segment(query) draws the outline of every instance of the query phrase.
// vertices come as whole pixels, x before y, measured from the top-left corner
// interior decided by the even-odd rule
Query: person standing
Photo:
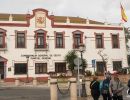
[[[111,81],[111,74],[108,70],[105,76],[109,78]]]
[[[124,88],[124,86],[122,82],[120,80],[117,73],[115,73],[112,80],[110,82],[109,87],[110,95],[111,95],[113,100],[123,100],[123,97],[122,92]]]
[[[109,90],[109,86],[111,78],[108,76],[105,77],[107,78],[103,80],[101,88],[101,93],[103,97],[103,100],[111,100],[111,96]]]
[[[98,100],[100,95],[99,85],[101,84],[96,80],[98,79],[97,76],[94,76],[92,82],[90,84],[91,94],[94,100]]]

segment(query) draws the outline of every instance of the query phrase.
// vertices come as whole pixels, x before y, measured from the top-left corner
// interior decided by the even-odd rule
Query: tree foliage
[[[68,67],[71,71],[74,70],[75,65],[74,62],[74,58],[75,60],[78,56],[76,52],[77,51],[71,50],[73,51],[69,51],[66,55],[65,58],[66,64],[67,62]]]
[[[130,52],[129,50],[130,48],[130,46],[128,45],[128,41],[130,41],[130,31],[129,33],[128,28],[124,28],[125,35],[126,43],[127,52],[129,52]],[[130,55],[127,55],[128,64],[130,67]]]
[[[76,51],[72,50],[73,51],[69,51],[65,56],[65,60],[67,64],[69,69],[73,72],[74,68],[76,65],[74,63],[74,59],[78,58],[78,55]],[[81,67],[82,65],[84,70],[86,66],[87,68],[87,63],[86,59],[82,59],[82,62]]]
[[[128,28],[124,28],[125,37],[126,41],[127,44],[130,38],[130,32],[128,32]]]

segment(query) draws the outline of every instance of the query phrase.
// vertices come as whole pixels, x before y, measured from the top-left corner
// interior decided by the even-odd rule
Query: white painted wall
[[[52,28],[51,26],[51,22],[50,20],[46,18],[46,28],[42,28],[42,29],[47,31],[47,35],[51,36],[47,41],[49,45],[49,51],[35,51],[34,48],[34,35],[35,35],[34,31],[38,30],[40,28],[36,28],[35,25],[35,17],[30,20],[31,25],[28,27],[13,27],[1,26],[0,28],[7,30],[6,37],[7,47],[7,51],[2,51],[0,52],[0,56],[4,57],[4,58],[8,59],[6,69],[6,76],[7,78],[18,77],[26,77],[26,75],[14,75],[14,63],[17,62],[26,62],[26,58],[25,57],[21,57],[21,55],[32,54],[52,54],[52,55],[56,54],[60,54],[61,56],[56,57],[52,56],[51,59],[48,60],[44,59],[40,60],[36,59],[35,60],[29,59],[29,77],[39,77],[48,76],[47,74],[35,75],[35,62],[47,62],[48,66],[48,72],[51,71],[55,71],[55,62],[60,62],[64,61],[64,57],[68,51],[72,50],[74,48],[72,47],[73,41],[73,37],[72,32],[76,30],[80,30],[80,31],[84,32],[84,33],[83,37],[93,37],[91,38],[83,38],[84,44],[85,42],[86,47],[86,51],[83,54],[83,58],[85,58],[87,60],[88,64],[88,70],[92,70],[93,72],[92,63],[92,59],[96,59],[98,61],[102,61],[101,57],[97,54],[99,50],[103,50],[104,53],[108,55],[108,62],[107,64],[108,70],[112,71],[113,68],[112,61],[121,60],[122,62],[123,67],[127,67],[129,65],[127,64],[126,51],[125,36],[123,32],[124,31],[114,30],[106,30],[88,29],[79,29],[61,28]],[[27,48],[20,49],[16,48],[15,47],[15,30],[20,31],[28,30],[27,31]],[[55,48],[54,34],[54,31],[60,32],[65,31],[65,50],[64,48],[59,49]],[[99,33],[104,33],[104,37],[108,37],[106,38],[104,38],[104,49],[96,49],[95,46],[95,37],[94,32]],[[119,49],[112,49],[111,38],[111,33],[113,33],[118,34],[119,32],[120,47]],[[11,68],[11,71],[8,71],[8,68]],[[116,27],[122,27],[120,26],[113,26]]]

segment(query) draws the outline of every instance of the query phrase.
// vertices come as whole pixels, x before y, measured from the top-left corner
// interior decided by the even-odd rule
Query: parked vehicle
[[[121,69],[117,72],[120,74],[130,74],[130,67],[125,67]]]

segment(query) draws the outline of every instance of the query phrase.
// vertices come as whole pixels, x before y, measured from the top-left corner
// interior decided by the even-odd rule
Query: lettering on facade
[[[45,54],[41,54],[37,55],[20,55],[23,57],[29,57],[31,59],[40,59],[38,60],[43,59],[51,59],[51,57],[60,57],[62,55],[60,54],[47,54],[49,55]]]

